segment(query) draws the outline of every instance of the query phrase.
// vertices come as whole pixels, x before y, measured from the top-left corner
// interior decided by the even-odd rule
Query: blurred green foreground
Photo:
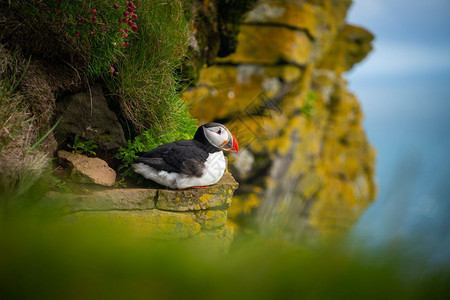
[[[168,242],[146,239],[133,239],[127,233],[99,227],[89,228],[62,223],[55,217],[31,210],[16,209],[3,212],[0,229],[0,298],[5,299],[97,299],[102,298],[125,299],[183,299],[187,298],[204,299],[282,299],[286,298],[305,299],[446,299],[450,293],[450,272],[446,270],[426,270],[421,268],[420,257],[407,257],[407,248],[381,254],[370,254],[351,250],[340,242],[310,245],[291,244],[276,237],[237,236],[229,254],[220,253],[214,245],[208,243],[200,244],[187,241]]]

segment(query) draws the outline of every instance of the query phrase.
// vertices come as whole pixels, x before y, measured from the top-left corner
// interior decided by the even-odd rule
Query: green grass
[[[95,144],[93,140],[86,140],[88,141],[82,140],[77,134],[74,139],[73,145],[69,144],[66,146],[71,149],[73,153],[84,154],[92,156],[96,156],[96,152],[93,150],[99,147]]]
[[[110,73],[115,61],[120,59],[127,54],[129,48],[121,46],[125,42],[131,42],[136,34],[129,25],[123,23],[119,23],[118,20],[124,18],[123,13],[127,8],[123,1],[117,1],[119,8],[115,9],[113,5],[115,1],[102,0],[90,1],[62,1],[59,3],[53,0],[46,0],[45,3],[48,8],[44,10],[48,22],[55,26],[59,26],[66,37],[75,46],[74,51],[80,53],[85,57],[87,65],[85,70],[89,79],[94,79],[105,76]],[[121,32],[120,28],[130,30],[127,32]],[[93,13],[94,8],[98,13]],[[134,11],[138,14],[139,10]],[[124,38],[125,33],[128,37]],[[95,22],[92,17],[96,18]]]
[[[181,3],[176,1],[168,2],[163,1],[145,0],[138,7],[141,12],[139,22],[139,33],[130,45],[128,54],[118,61],[116,65],[119,74],[106,80],[108,86],[111,91],[115,91],[120,100],[120,107],[126,118],[131,121],[139,135],[119,150],[117,157],[125,162],[132,162],[136,156],[136,152],[143,152],[148,151],[162,144],[182,139],[192,138],[196,130],[196,122],[189,114],[187,104],[180,100],[182,89],[177,71],[185,57],[185,52],[187,48],[188,28]],[[133,174],[127,167],[124,175]]]
[[[14,37],[13,42],[25,44],[32,40],[29,50],[37,55],[66,61],[77,69],[85,80],[103,82],[109,90],[109,95],[119,100],[121,112],[133,128],[132,132],[142,133],[146,130],[151,130],[155,139],[169,131],[173,133],[180,132],[180,137],[192,132],[195,121],[190,117],[187,105],[180,100],[183,87],[180,83],[187,83],[187,78],[181,78],[179,70],[186,56],[189,28],[184,13],[184,8],[181,1],[147,0],[134,1],[137,18],[129,20],[135,22],[138,30],[134,31],[131,26],[119,22],[127,8],[125,2],[101,0],[89,1],[64,1],[45,0],[37,3],[26,1],[17,1],[2,5],[3,10],[0,14],[5,20],[14,15],[16,26],[30,28],[25,32],[31,36],[25,42],[8,30],[6,34],[9,38]],[[41,35],[36,36],[35,31],[42,31]],[[129,46],[123,47],[123,43],[129,42]],[[112,7],[117,2],[118,9]],[[97,17],[94,22],[91,17]],[[95,8],[97,13],[92,13]]]
[[[25,96],[17,90],[29,65],[29,59],[23,66],[17,52],[13,53],[9,51],[0,44],[0,205],[4,210],[11,205],[17,205],[19,201],[20,196],[27,192],[30,187],[36,182],[48,165],[49,160],[45,154],[40,152],[35,149],[42,139],[35,135],[34,117],[29,113],[29,105]]]
[[[363,253],[350,253],[337,246],[323,246],[312,248],[282,242],[273,237],[269,239],[259,237],[245,238],[237,240],[228,254],[220,254],[207,244],[194,244],[187,241],[165,242],[150,240],[136,240],[123,233],[106,228],[91,228],[87,230],[50,219],[30,217],[30,211],[20,218],[16,215],[15,220],[3,221],[0,231],[0,268],[0,291],[3,298],[34,298],[38,294],[40,298],[51,299],[109,298],[116,299],[188,299],[380,299],[445,299],[449,292],[449,272],[441,270],[425,273],[420,269],[416,269],[416,277],[406,279],[398,275],[402,265],[386,254],[370,258]],[[413,259],[408,264],[415,264]]]
[[[21,45],[26,44],[33,55],[42,56],[66,61],[77,69],[84,81],[100,82],[107,87],[109,100],[117,101],[120,105],[121,119],[125,119],[130,131],[128,144],[119,151],[118,157],[126,162],[132,161],[137,151],[148,151],[163,143],[192,137],[196,129],[196,121],[190,117],[188,105],[181,100],[183,84],[187,84],[188,79],[182,78],[179,71],[186,56],[189,28],[184,14],[185,10],[181,1],[147,0],[134,1],[137,19],[130,19],[137,24],[138,31],[133,31],[131,26],[117,20],[124,18],[124,13],[127,9],[126,1],[119,2],[103,0],[85,1],[64,1],[44,0],[37,3],[26,1],[17,1],[2,5],[3,10],[0,15],[7,19],[12,16],[17,24],[28,29],[24,31],[29,37],[26,42],[9,31],[5,35]],[[36,31],[41,31],[42,35],[35,36]],[[127,41],[130,46],[122,47]],[[41,36],[47,41],[40,40]],[[116,10],[114,4],[119,6]]]
[[[194,122],[190,118],[186,104],[180,100],[181,88],[176,72],[181,64],[187,49],[188,29],[181,4],[177,1],[168,2],[164,1],[144,0],[138,8],[141,12],[139,20],[139,33],[130,45],[127,55],[117,62],[117,68],[119,75],[107,81],[109,89],[116,92],[120,99],[121,108],[124,114],[133,124],[139,133],[151,129],[155,134],[156,139],[158,135],[162,135],[169,131],[180,131],[184,134]]]

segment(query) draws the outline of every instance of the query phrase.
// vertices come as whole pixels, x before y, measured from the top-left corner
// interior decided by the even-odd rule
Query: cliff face
[[[184,92],[184,97],[193,105],[191,112],[200,122],[217,121],[225,123],[236,136],[242,148],[238,156],[230,157],[230,168],[240,184],[229,212],[236,222],[247,223],[251,214],[263,230],[281,229],[283,233],[294,237],[344,231],[353,224],[375,195],[374,172],[375,152],[368,142],[362,126],[362,113],[356,97],[348,91],[342,73],[351,69],[353,65],[363,59],[371,49],[372,34],[364,29],[345,24],[345,15],[351,1],[258,1],[245,15],[239,29],[235,51],[226,56],[215,58],[212,64],[200,70],[197,85]]]
[[[90,228],[94,226],[103,226],[111,230],[119,230],[129,235],[139,238],[149,238],[161,240],[184,239],[196,242],[209,241],[214,243],[220,251],[227,251],[233,238],[233,227],[227,224],[227,211],[232,200],[232,196],[238,185],[228,171],[218,183],[206,189],[173,190],[148,188],[103,188],[92,185],[84,185],[81,193],[70,193],[50,192],[39,204],[40,208],[56,210],[56,212],[64,212],[63,223],[76,224]]]
[[[262,230],[279,230],[292,237],[344,231],[351,226],[374,197],[375,189],[373,178],[374,151],[366,139],[361,122],[362,116],[358,101],[347,89],[342,73],[349,70],[371,50],[372,34],[364,29],[345,24],[345,16],[351,0],[324,1],[320,0],[227,0],[219,1],[187,0],[151,9],[153,1],[138,3],[138,40],[147,42],[119,48],[107,39],[125,39],[118,30],[100,26],[82,6],[69,2],[39,1],[38,11],[49,18],[33,18],[34,7],[27,2],[3,3],[1,11],[8,22],[0,22],[0,84],[6,92],[1,95],[0,119],[5,123],[0,132],[0,180],[0,190],[26,190],[40,175],[57,148],[65,149],[69,139],[80,137],[100,145],[99,153],[111,162],[116,148],[125,143],[122,125],[132,137],[134,133],[127,126],[127,108],[135,111],[136,128],[145,127],[147,135],[178,137],[192,123],[174,83],[184,76],[194,83],[182,96],[192,104],[191,114],[201,122],[215,121],[223,123],[236,135],[241,147],[239,155],[229,157],[231,171],[240,184],[228,213],[236,223],[256,222]],[[106,2],[98,1],[95,5],[103,5],[98,16],[117,24],[117,11]],[[94,52],[83,61],[73,45],[86,46]],[[117,126],[118,135],[104,137],[111,129],[110,125],[99,126],[104,117]],[[110,61],[96,60],[104,55],[117,53],[130,60],[126,63],[112,57]],[[158,121],[165,129],[176,128],[177,135],[154,130]],[[177,69],[188,45],[191,53],[182,68]],[[84,72],[98,69],[107,72],[88,77]],[[87,124],[68,119],[68,115],[84,117]],[[161,65],[161,55],[174,50],[166,58],[169,65]],[[142,144],[141,152],[157,145],[154,138],[151,144]],[[188,43],[184,34],[188,22],[191,27]],[[91,27],[104,33],[100,35],[90,33]],[[70,14],[75,14],[79,20],[72,24]],[[77,130],[66,129],[68,124],[76,124]],[[145,212],[159,219],[160,212]],[[157,83],[154,90],[148,88],[150,82]],[[90,16],[90,22],[85,23],[86,13]],[[43,33],[37,34],[35,28],[42,29]],[[180,29],[183,35],[175,36]],[[159,47],[148,48],[153,43]]]

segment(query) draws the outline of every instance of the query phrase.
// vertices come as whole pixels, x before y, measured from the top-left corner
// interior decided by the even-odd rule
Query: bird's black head
[[[206,145],[210,145],[217,148],[227,151],[237,152],[239,149],[238,142],[228,129],[224,125],[217,123],[212,122],[210,123],[204,124],[199,127],[194,137],[194,139]]]

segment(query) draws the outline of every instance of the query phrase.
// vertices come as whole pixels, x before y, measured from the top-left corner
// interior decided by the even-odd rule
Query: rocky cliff
[[[184,93],[184,98],[192,104],[191,112],[201,123],[214,120],[226,123],[229,129],[236,134],[242,149],[238,155],[230,158],[232,171],[241,185],[235,196],[230,214],[236,222],[248,225],[250,220],[256,220],[256,224],[263,230],[278,230],[291,237],[295,237],[344,232],[354,223],[375,195],[374,170],[375,151],[368,142],[362,126],[362,115],[360,106],[355,96],[347,90],[347,84],[342,74],[364,58],[371,49],[372,34],[363,28],[346,24],[345,17],[351,1],[319,1],[263,0],[256,3],[244,16],[240,24],[235,51],[223,57],[217,57],[208,65],[201,69],[196,85]]]
[[[188,137],[195,127],[184,102],[191,104],[190,114],[201,123],[212,121],[224,123],[236,136],[242,148],[238,155],[229,157],[229,169],[240,184],[229,211],[233,220],[243,226],[255,225],[264,231],[277,230],[290,237],[321,236],[336,232],[345,232],[374,198],[374,151],[368,142],[362,126],[362,113],[356,97],[348,90],[343,74],[364,58],[371,49],[372,34],[365,29],[346,24],[345,19],[351,0],[263,0],[185,1],[161,2],[154,0],[130,1],[114,5],[107,1],[93,1],[87,6],[73,2],[44,0],[0,3],[0,114],[0,194],[7,195],[4,207],[28,190],[44,171],[57,150],[86,151],[106,160],[112,169],[118,170],[117,151],[132,162],[135,152],[146,151],[162,143]],[[180,100],[180,82],[188,87]],[[111,171],[109,186],[117,184]],[[73,216],[97,215],[97,213],[77,213]],[[199,225],[198,213],[190,213]],[[122,213],[110,212],[116,217]]]

